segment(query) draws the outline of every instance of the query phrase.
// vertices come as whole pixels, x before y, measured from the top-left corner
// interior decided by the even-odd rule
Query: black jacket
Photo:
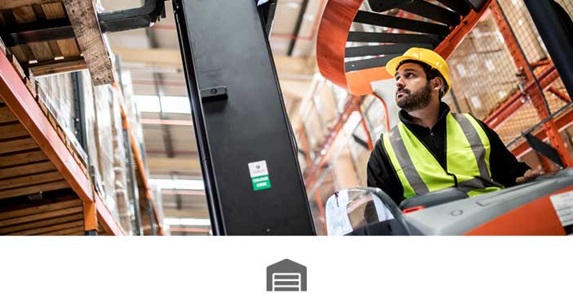
[[[509,151],[495,132],[484,123],[478,120],[485,131],[489,139],[491,147],[490,158],[490,168],[493,180],[507,187],[516,185],[516,178],[522,176],[530,167],[526,164],[518,161],[514,155]],[[399,205],[401,201],[405,199],[403,195],[403,188],[391,163],[380,139],[378,139],[369,160],[367,168],[367,185],[370,187],[377,187],[381,189],[385,192]],[[440,108],[440,118],[434,127],[430,129],[416,124],[411,121],[409,116],[403,109],[399,113],[399,118],[405,125],[429,150],[437,159],[441,166],[446,170],[446,122],[445,117],[450,111],[449,106],[442,102]]]

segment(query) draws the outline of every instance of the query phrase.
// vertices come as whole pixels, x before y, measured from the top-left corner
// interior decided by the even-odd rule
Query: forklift
[[[317,235],[297,156],[295,138],[286,112],[269,43],[276,0],[172,0],[174,10],[204,180],[213,235]],[[396,235],[512,235],[516,234],[551,235],[571,234],[573,207],[573,171],[565,169],[551,177],[536,180],[513,188],[469,198],[450,190],[434,195],[423,195],[415,206],[424,208],[407,211],[388,201],[389,197],[379,190],[371,188],[350,189],[336,192],[327,202],[329,234]],[[573,68],[567,58],[573,55],[573,44],[568,41],[569,23],[565,21],[552,0],[524,0],[569,93],[573,97]],[[444,1],[440,3],[473,8],[468,13],[483,12],[490,1],[472,0]],[[364,0],[380,9],[422,1]],[[357,0],[349,2],[363,3]]]

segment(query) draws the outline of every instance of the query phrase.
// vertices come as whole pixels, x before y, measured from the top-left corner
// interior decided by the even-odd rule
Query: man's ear
[[[444,85],[444,81],[439,77],[435,77],[437,78],[432,79],[431,84],[433,89],[440,91],[443,87]]]

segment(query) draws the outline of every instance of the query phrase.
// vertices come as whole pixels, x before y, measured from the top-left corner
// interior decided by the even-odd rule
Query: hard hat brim
[[[394,77],[397,71],[397,68],[402,61],[410,60],[415,61],[421,62],[425,64],[427,64],[427,62],[419,58],[417,58],[410,56],[398,56],[388,61],[385,67],[387,72],[393,77]]]

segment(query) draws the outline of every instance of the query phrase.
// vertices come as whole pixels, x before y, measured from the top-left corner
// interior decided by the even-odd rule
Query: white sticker
[[[551,202],[553,206],[556,211],[560,221],[563,227],[573,225],[573,190],[568,192],[556,195],[550,197]]]
[[[251,178],[267,175],[268,175],[268,171],[266,162],[267,161],[264,160],[260,161],[248,163],[249,169],[250,174]]]

